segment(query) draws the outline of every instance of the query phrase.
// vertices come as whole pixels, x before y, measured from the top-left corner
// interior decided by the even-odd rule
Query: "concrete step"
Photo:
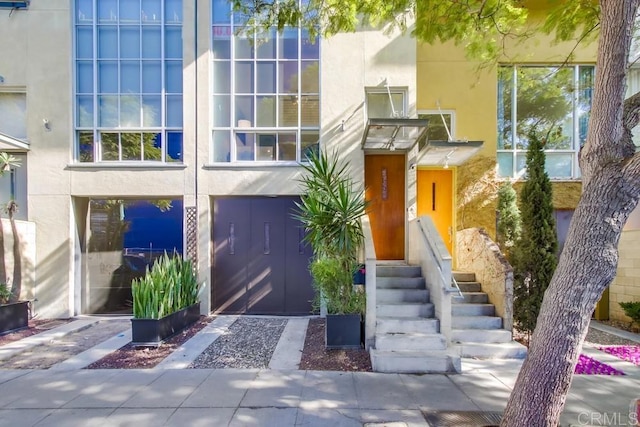
[[[454,345],[451,347],[459,353],[461,357],[468,358],[495,359],[525,359],[527,352],[527,348],[518,342],[513,341],[505,343],[463,343]]]
[[[482,304],[486,304],[489,302],[487,293],[481,292],[462,292],[464,298],[462,300],[458,298],[455,301],[455,303],[465,303]]]
[[[480,292],[482,291],[480,282],[457,282],[458,286],[462,292]]]
[[[452,299],[452,316],[495,316],[495,308],[493,304],[482,304],[462,303],[458,303],[456,299]]]
[[[377,316],[388,317],[419,317],[432,318],[434,315],[434,308],[433,304],[429,303],[383,303],[376,306]]]
[[[429,292],[425,289],[385,289],[377,289],[376,299],[380,303],[385,303],[390,302],[394,303],[405,302],[419,302],[424,303],[429,302]]]
[[[422,277],[421,267],[412,265],[401,264],[397,265],[376,265],[376,275],[378,279],[381,277]]]
[[[474,282],[476,281],[476,277],[474,272],[458,271],[452,271],[452,275],[454,279],[458,282]]]
[[[512,332],[501,329],[452,329],[451,334],[451,341],[457,343],[508,343],[512,341]]]
[[[426,352],[406,351],[386,351],[375,349],[370,349],[370,355],[372,366],[374,372],[397,373],[412,373],[416,374],[427,373],[445,374],[446,373],[461,373],[461,361],[458,355],[450,351],[430,351]]]
[[[413,318],[409,317],[403,317],[399,318],[395,317],[384,317],[377,315],[376,332],[379,333],[424,333],[426,334],[439,332],[439,320],[434,318],[427,318],[417,317]]]
[[[425,289],[425,282],[423,277],[404,277],[400,276],[386,277],[379,277],[379,275],[376,279],[376,283],[377,289]]]
[[[375,348],[379,350],[384,350],[393,351],[397,350],[406,351],[421,351],[444,350],[447,348],[447,342],[443,335],[439,334],[424,334],[420,333],[398,334],[393,334],[389,333],[385,334],[376,333],[375,340]]]
[[[502,329],[502,318],[494,316],[452,316],[452,327],[455,329]]]

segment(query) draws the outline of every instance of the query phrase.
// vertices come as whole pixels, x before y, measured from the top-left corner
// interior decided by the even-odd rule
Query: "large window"
[[[545,143],[546,163],[546,171],[552,179],[571,179],[580,177],[577,158],[578,152],[585,141],[591,104],[594,74],[594,66],[503,66],[498,69],[498,155],[499,175],[507,177],[517,177],[522,175],[525,169],[526,155],[530,136],[533,132]]]
[[[182,0],[75,0],[75,21],[75,117],[77,149],[76,156],[78,162],[114,162],[137,161],[182,162]]]
[[[213,108],[211,117],[213,128],[213,162],[297,162],[303,160],[307,151],[316,149],[318,144],[320,120],[319,55],[319,41],[310,40],[305,30],[287,27],[281,32],[271,31],[250,37],[241,35],[246,21],[246,16],[232,13],[230,3],[226,0],[212,0],[212,50]]]
[[[23,92],[0,92],[0,133],[19,139],[26,139],[26,94]]]

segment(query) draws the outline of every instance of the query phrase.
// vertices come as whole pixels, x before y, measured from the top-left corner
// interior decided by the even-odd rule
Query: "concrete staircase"
[[[439,322],[434,316],[434,307],[429,301],[429,293],[425,286],[420,266],[399,265],[378,265],[376,271],[377,277],[376,300],[377,320],[375,338],[375,347],[370,350],[372,365],[374,372],[432,373],[460,372],[460,358],[447,349],[447,342],[445,337],[439,333]]]
[[[480,283],[476,281],[475,273],[459,272],[454,272],[453,277],[457,282],[464,298],[454,297],[452,301],[452,331],[451,340],[461,357],[509,359],[520,359],[526,357],[526,347],[512,340],[512,332],[503,328],[502,318],[495,315],[495,306],[489,303],[487,294],[482,292]]]

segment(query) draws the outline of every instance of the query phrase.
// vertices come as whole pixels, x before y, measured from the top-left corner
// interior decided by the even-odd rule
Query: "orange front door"
[[[432,219],[438,231],[449,251],[453,256],[453,171],[450,169],[442,169],[440,170],[418,170],[417,175],[417,212],[418,216],[429,215]]]
[[[369,203],[368,209],[377,260],[404,260],[405,254],[405,155],[365,155],[365,177],[366,199]]]

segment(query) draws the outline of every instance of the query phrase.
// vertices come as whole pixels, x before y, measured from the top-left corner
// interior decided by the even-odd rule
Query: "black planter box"
[[[28,313],[29,309],[27,300],[14,303],[0,305],[0,334],[11,331],[21,329],[28,327]]]
[[[181,331],[198,320],[200,316],[200,303],[196,303],[179,311],[159,319],[131,319],[132,325],[132,344],[139,346],[157,346],[166,339]]]
[[[357,349],[361,348],[361,318],[360,314],[350,314],[346,315],[326,315],[325,340],[325,345],[327,349]]]

